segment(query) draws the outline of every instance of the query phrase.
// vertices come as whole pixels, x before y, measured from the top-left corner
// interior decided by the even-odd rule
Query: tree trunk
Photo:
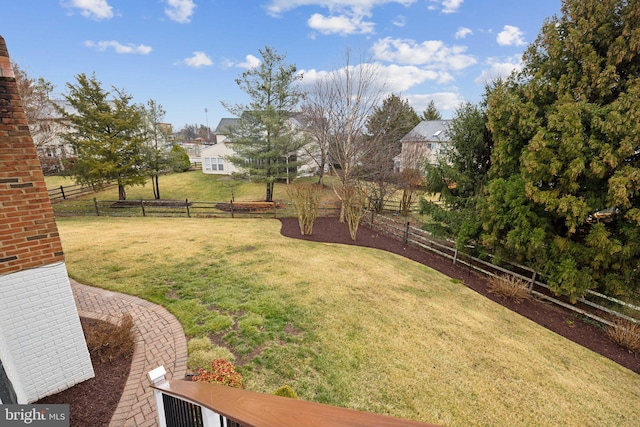
[[[156,200],[159,200],[160,198],[159,181],[158,176],[156,173],[152,178],[153,188],[154,196]]]
[[[125,185],[121,184],[123,183],[118,182],[118,192],[119,200],[126,200],[126,196]]]
[[[266,182],[266,196],[265,201],[267,202],[271,202],[273,201],[273,197],[274,183],[272,182]]]

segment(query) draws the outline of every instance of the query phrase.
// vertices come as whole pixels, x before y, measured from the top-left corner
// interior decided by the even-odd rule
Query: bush
[[[130,356],[134,353],[135,347],[134,323],[131,315],[127,313],[123,315],[117,324],[101,321],[96,323],[96,328],[86,328],[84,331],[87,347],[92,357],[96,357],[103,362]]]
[[[197,373],[192,379],[193,381],[200,382],[215,383],[237,388],[242,388],[243,384],[242,385],[243,380],[242,375],[236,371],[234,364],[224,359],[215,359],[210,362],[208,369],[200,368]]]
[[[513,301],[518,304],[525,300],[529,299],[531,295],[526,282],[513,276],[505,275],[493,277],[490,281],[488,287],[488,292],[506,299]]]
[[[215,345],[206,337],[205,337],[191,339],[188,343],[188,353],[187,368],[194,372],[201,368],[206,368],[209,364],[211,360],[218,359],[224,359],[232,361],[236,360],[234,356],[227,348]]]
[[[640,325],[630,321],[622,319],[615,319],[613,322],[614,326],[610,326],[605,329],[606,333],[610,340],[623,347],[635,353],[640,353]]]
[[[284,386],[279,387],[273,394],[277,396],[285,397],[287,398],[298,399],[298,397],[294,390],[289,386],[288,385],[284,385]]]

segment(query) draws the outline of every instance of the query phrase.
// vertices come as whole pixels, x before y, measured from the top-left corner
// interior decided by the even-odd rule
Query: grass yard
[[[159,176],[160,195],[164,199],[171,199],[197,201],[213,201],[218,202],[230,200],[234,196],[236,201],[250,201],[265,200],[265,184],[245,181],[241,182],[234,181],[225,176],[203,174],[201,171],[190,171],[183,173],[173,173]],[[131,200],[148,199],[154,199],[152,184],[150,180],[144,185],[126,187],[127,199]],[[76,184],[72,177],[47,176],[45,179],[47,188],[54,188],[62,185],[66,186]],[[100,200],[118,200],[118,188],[114,186],[96,194],[85,195],[81,198],[90,199],[96,197]],[[286,183],[276,183],[274,193],[274,200],[288,200],[289,198],[286,192]],[[323,192],[323,200],[335,199],[335,194],[329,185]],[[317,182],[317,177],[301,178],[301,181],[310,183]],[[330,185],[332,178],[328,177],[325,182]]]
[[[221,339],[238,358],[256,355],[242,369],[248,389],[272,393],[280,385],[290,384],[302,399],[452,426],[484,425],[489,426],[635,426],[640,418],[640,376],[539,326],[468,289],[464,285],[419,264],[386,252],[366,248],[300,241],[280,236],[278,220],[226,219],[92,218],[58,219],[69,275],[83,283],[135,295],[166,306],[180,321],[189,337],[211,336]]]

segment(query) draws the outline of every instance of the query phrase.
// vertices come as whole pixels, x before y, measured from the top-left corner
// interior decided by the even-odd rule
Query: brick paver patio
[[[80,316],[117,322],[122,314],[129,313],[133,318],[136,331],[136,346],[128,379],[117,408],[110,422],[110,427],[130,426],[143,427],[158,425],[155,401],[147,373],[162,364],[167,372],[166,379],[180,379],[185,377],[186,371],[187,351],[186,338],[182,327],[175,317],[162,307],[136,297],[87,286],[71,280],[71,284]]]

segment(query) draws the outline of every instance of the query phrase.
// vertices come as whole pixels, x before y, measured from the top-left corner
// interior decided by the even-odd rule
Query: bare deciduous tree
[[[311,128],[310,132],[318,132],[314,136],[316,140],[327,142],[329,165],[340,181],[334,190],[342,202],[340,220],[344,222],[344,213],[345,191],[360,180],[359,171],[366,161],[372,144],[368,144],[364,137],[368,118],[380,103],[385,92],[385,84],[376,65],[363,60],[357,65],[351,64],[351,52],[347,50],[344,54],[344,62],[341,67],[324,75],[306,100],[305,111],[313,115],[307,119],[312,123],[320,124],[320,126]]]
[[[286,186],[286,190],[294,205],[298,218],[300,229],[302,235],[311,235],[312,233],[314,224],[317,218],[320,200],[321,189],[321,185],[306,185],[302,183],[293,183]]]

